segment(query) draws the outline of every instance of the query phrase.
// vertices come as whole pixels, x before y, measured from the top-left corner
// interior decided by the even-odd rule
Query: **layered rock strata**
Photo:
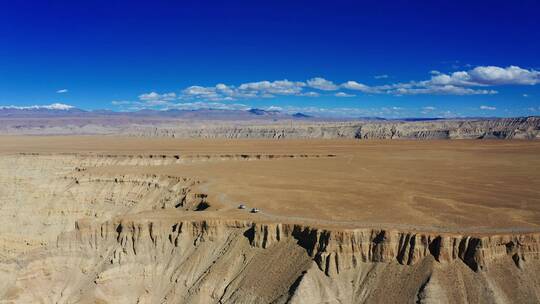
[[[51,125],[49,120],[40,121],[36,127],[36,120],[28,121],[0,121],[0,134],[33,134],[37,135],[52,134],[68,135],[73,134],[108,134],[147,137],[200,138],[219,138],[240,139],[244,138],[261,139],[297,139],[320,138],[381,139],[534,139],[540,138],[540,116],[492,119],[458,119],[418,121],[405,121],[395,120],[381,121],[377,120],[353,121],[244,121],[240,122],[228,121],[204,121],[195,123],[191,121],[164,122],[156,121],[150,122],[122,121],[112,124],[104,124],[100,121],[86,120],[77,124]]]

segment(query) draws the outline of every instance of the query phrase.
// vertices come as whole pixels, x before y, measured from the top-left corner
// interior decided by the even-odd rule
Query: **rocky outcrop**
[[[403,265],[414,265],[428,256],[441,263],[453,262],[459,260],[475,271],[485,269],[489,263],[501,258],[510,257],[519,268],[522,261],[530,259],[540,260],[540,233],[479,236],[407,232],[392,230],[362,229],[331,231],[333,230],[319,229],[296,225],[272,224],[253,224],[252,228],[245,234],[249,236],[251,245],[266,248],[283,239],[294,238],[318,264],[319,268],[329,275],[345,270],[353,269],[360,263],[383,262],[396,262]]]
[[[150,121],[122,120],[112,123],[106,123],[98,119],[86,119],[75,124],[60,125],[46,120],[41,122],[36,126],[36,121],[0,121],[0,134],[109,134],[148,137],[199,138],[218,138],[241,139],[249,138],[268,139],[348,138],[363,139],[536,139],[540,138],[540,116],[529,117],[481,119],[446,119],[422,121],[390,120],[328,121],[278,120],[273,122],[268,120],[228,121],[154,120]]]
[[[500,271],[505,271],[506,279],[523,279],[534,275],[539,266],[540,256],[540,234],[473,236],[370,229],[324,229],[292,224],[274,224],[237,220],[191,220],[177,221],[172,218],[152,217],[144,219],[125,218],[97,224],[87,221],[78,221],[73,232],[61,234],[55,247],[38,258],[32,257],[20,265],[35,272],[39,259],[51,263],[50,256],[78,257],[70,267],[82,267],[75,282],[92,282],[81,292],[56,276],[53,269],[45,268],[55,280],[41,281],[55,294],[62,285],[64,300],[75,301],[85,298],[89,301],[140,302],[164,301],[174,303],[194,302],[217,303],[316,303],[325,301],[346,303],[390,301],[397,298],[403,302],[431,303],[448,302],[528,302],[524,298],[506,289],[497,278]],[[7,289],[14,302],[27,298],[22,289]],[[15,279],[15,286],[26,286],[37,279],[23,276]],[[525,293],[540,288],[533,283]],[[463,290],[465,294],[455,296],[455,289]],[[527,300],[533,302],[539,299],[535,295]],[[81,260],[93,262],[81,266]],[[127,288],[128,284],[140,289]]]
[[[370,302],[450,303],[483,302],[538,302],[538,286],[534,279],[540,266],[540,233],[475,236],[372,229],[329,229],[282,223],[264,223],[241,220],[177,220],[173,217],[154,214],[141,218],[135,214],[97,224],[89,219],[76,221],[73,231],[61,234],[54,245],[20,259],[11,271],[16,276],[6,278],[2,299],[8,303],[31,302],[46,298],[49,302],[180,303],[306,303],[335,302],[347,303]],[[1,269],[9,269],[9,262]],[[499,277],[504,272],[504,280]]]
[[[229,126],[225,125],[217,126],[203,126],[193,127],[185,126],[180,128],[160,127],[148,128],[144,126],[138,126],[124,130],[126,134],[137,136],[162,136],[180,138],[262,138],[275,139],[298,138],[340,138],[373,139],[518,139],[531,139],[540,138],[540,117],[525,117],[521,118],[483,119],[420,121],[409,122],[405,121],[381,121],[347,122],[299,123],[292,125],[269,124],[261,125]]]

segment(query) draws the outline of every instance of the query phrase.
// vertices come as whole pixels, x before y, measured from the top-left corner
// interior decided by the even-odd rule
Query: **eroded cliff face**
[[[400,121],[369,122],[341,122],[278,124],[233,126],[235,125],[184,127],[180,128],[168,127],[158,127],[134,126],[122,130],[125,134],[148,137],[160,136],[180,138],[256,138],[279,139],[304,138],[329,138],[382,139],[533,139],[540,138],[540,117],[524,117],[522,118],[513,118],[482,120],[467,119],[461,120],[449,120],[410,122]]]
[[[360,262],[388,262],[395,261],[403,265],[412,265],[429,256],[442,263],[454,262],[458,259],[474,271],[485,268],[490,261],[503,257],[510,256],[518,268],[525,259],[540,259],[540,235],[535,234],[513,235],[492,235],[483,237],[452,234],[447,235],[406,232],[395,230],[383,230],[363,229],[330,231],[295,225],[272,224],[253,224],[252,230],[247,232],[253,246],[265,248],[284,238],[291,237],[297,240],[299,245],[303,246],[314,259],[319,267],[326,275],[336,274],[342,271],[354,268]]]
[[[540,233],[459,234],[399,229],[351,229],[277,221],[263,218],[234,218],[214,206],[195,178],[152,174],[98,174],[88,170],[89,166],[129,165],[148,166],[165,159],[152,157],[131,158],[127,157],[19,155],[1,158],[0,217],[14,220],[0,231],[0,303],[390,303],[538,303],[540,299]],[[168,157],[166,161],[176,162],[182,160]]]
[[[306,139],[313,138],[390,139],[540,139],[540,116],[528,117],[507,118],[495,119],[457,119],[426,121],[297,121],[280,120],[273,122],[261,120],[247,121],[225,121],[203,120],[192,121],[188,120],[168,121],[141,121],[121,120],[114,123],[106,123],[98,119],[87,119],[81,122],[74,122],[63,125],[46,120],[40,121],[37,126],[35,121],[4,121],[0,126],[0,134],[108,134],[147,137],[200,138],[219,138],[240,139],[244,138],[265,139]]]
[[[365,229],[343,230],[326,230],[291,224],[268,224],[245,221],[212,220],[194,221],[175,221],[169,218],[157,216],[143,220],[127,219],[109,221],[98,225],[85,221],[77,222],[73,231],[61,235],[55,245],[35,256],[29,255],[15,267],[17,272],[4,292],[5,302],[44,302],[123,303],[348,303],[391,301],[425,303],[491,303],[538,302],[538,277],[540,250],[540,234],[502,235],[479,237]]]

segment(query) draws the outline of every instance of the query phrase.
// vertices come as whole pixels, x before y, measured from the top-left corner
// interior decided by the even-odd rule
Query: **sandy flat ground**
[[[263,212],[254,216],[265,220],[303,222],[352,227],[377,226],[460,231],[540,231],[540,141],[393,141],[303,140],[280,141],[264,140],[181,140],[81,136],[76,137],[0,137],[0,154],[27,153],[94,153],[147,155],[158,153],[183,156],[202,155],[307,155],[320,157],[305,157],[262,159],[214,159],[161,166],[109,166],[92,169],[116,174],[133,173],[151,173],[195,177],[201,180],[200,190],[209,194],[210,210],[207,215],[244,218],[251,215],[234,209],[240,203],[259,208]]]

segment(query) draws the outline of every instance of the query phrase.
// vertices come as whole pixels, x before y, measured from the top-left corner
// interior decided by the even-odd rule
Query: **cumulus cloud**
[[[165,106],[169,104],[170,102],[175,100],[177,97],[176,93],[173,92],[160,94],[160,93],[155,92],[151,92],[149,93],[144,93],[138,96],[139,101],[140,99],[140,104],[143,104],[149,107],[161,106]]]
[[[397,95],[418,95],[422,94],[439,95],[478,95],[495,94],[498,92],[494,90],[474,89],[468,88],[452,85],[429,85],[424,87],[402,88],[398,88],[394,90],[388,91],[392,94]]]
[[[351,94],[350,94],[343,92],[339,92],[335,94],[333,94],[337,97],[353,97],[357,95]]]
[[[490,87],[506,85],[534,85],[540,83],[540,72],[533,69],[526,69],[515,66],[502,67],[492,66],[479,66],[472,69],[447,73],[434,70],[429,72],[430,76],[427,80],[414,80],[407,82],[398,82],[381,85],[370,85],[353,80],[338,84],[322,77],[316,77],[303,81],[291,81],[287,79],[271,81],[267,80],[230,85],[223,83],[219,83],[213,86],[192,85],[181,90],[178,94],[173,92],[167,93],[150,92],[138,95],[138,101],[130,102],[131,105],[151,107],[169,107],[180,101],[186,104],[195,104],[199,102],[227,104],[234,101],[262,98],[275,98],[281,96],[317,97],[322,96],[349,97],[355,96],[355,92],[361,92],[367,94],[384,94],[397,96],[408,95],[484,95],[497,94],[498,91]],[[383,74],[374,77],[380,79],[386,79],[389,75]],[[124,105],[128,103],[121,104],[113,102],[114,105]],[[328,91],[338,91],[333,94]],[[430,111],[427,107],[424,111]],[[522,96],[527,97],[527,93]]]
[[[287,80],[280,80],[276,81],[264,81],[247,83],[241,84],[238,88],[239,93],[252,93],[258,95],[265,93],[271,94],[286,95],[294,95],[300,93],[302,89],[306,84],[302,82],[295,82]]]
[[[448,74],[444,74],[439,72],[433,73],[431,79],[422,83],[426,85],[445,85],[468,86],[485,86],[508,85],[534,85],[540,82],[540,72],[533,70],[529,70],[514,66],[510,66],[505,68],[494,66],[480,66],[468,71],[459,71]]]
[[[173,92],[169,93],[160,94],[155,92],[151,92],[149,93],[145,93],[138,96],[139,99],[143,101],[154,101],[159,100],[168,101],[176,99],[176,93]]]
[[[223,99],[225,96],[218,95],[217,88],[215,87],[190,86],[182,91],[182,98],[188,99],[193,98],[208,100],[214,101]]]
[[[491,111],[496,110],[496,107],[484,105],[481,105],[480,108],[482,110],[487,110]]]
[[[521,68],[517,66],[511,66],[504,68],[493,66],[479,66],[469,71],[468,74],[473,82],[486,85],[534,85],[540,83],[540,72],[535,70],[529,70]]]
[[[445,85],[468,86],[472,86],[477,85],[471,81],[471,77],[467,72],[463,71],[453,72],[453,73],[449,75],[445,74],[441,74],[433,75],[429,81],[420,82],[421,84],[432,85]]]
[[[341,85],[343,89],[356,90],[367,93],[399,95],[417,95],[421,94],[442,95],[476,95],[497,94],[497,91],[492,89],[484,89],[481,87],[508,85],[534,85],[540,83],[540,72],[533,70],[529,70],[514,66],[510,66],[505,68],[493,66],[480,66],[471,70],[465,71],[458,71],[448,74],[443,73],[434,70],[430,71],[431,79],[420,81],[413,81],[402,83],[396,83],[378,86],[370,86],[351,80]]]
[[[342,84],[341,83],[341,87],[346,89],[360,91],[366,93],[378,93],[379,89],[365,85],[366,84],[359,83],[355,81],[348,81]]]
[[[56,93],[61,93],[59,94],[63,93],[67,93],[68,91],[68,89],[59,89],[61,90],[57,90]]]
[[[59,103],[52,103],[54,104],[46,105],[42,105],[22,106],[16,106],[12,105],[8,106],[0,106],[0,109],[7,109],[28,110],[40,109],[55,110],[69,110],[74,108],[75,107],[70,105]]]
[[[230,101],[239,99],[254,98],[272,98],[276,95],[303,95],[303,87],[305,87],[305,83],[301,82],[295,82],[284,79],[286,80],[268,81],[264,81],[244,83],[236,87],[227,85],[222,83],[212,87],[194,86],[189,87],[183,90],[180,99],[199,99],[211,101]],[[318,96],[316,92],[308,93],[304,96]]]
[[[465,71],[457,71],[450,73],[444,73],[434,70],[430,71],[431,77],[427,80],[391,83],[383,85],[371,86],[354,80],[350,80],[338,85],[333,82],[322,77],[316,77],[303,81],[278,80],[272,81],[267,80],[243,83],[237,86],[220,83],[214,86],[200,86],[196,85],[185,88],[177,98],[183,100],[232,101],[240,99],[263,98],[273,98],[279,96],[294,96],[317,97],[323,95],[325,91],[335,91],[339,89],[362,92],[368,94],[411,95],[481,95],[498,94],[496,90],[486,87],[500,85],[514,85],[537,84],[540,80],[539,72],[535,70],[529,70],[514,66],[504,67],[488,66],[481,66]],[[383,80],[389,76],[384,74],[375,77]],[[333,94],[338,97],[345,97],[344,94]],[[352,95],[348,92],[341,92],[345,94]],[[155,99],[166,100],[161,97]],[[311,91],[305,92],[308,87]]]
[[[494,90],[475,89],[467,88],[449,84],[443,84],[439,83],[435,84],[426,81],[422,82],[398,83],[379,86],[370,86],[354,81],[349,81],[341,85],[342,88],[360,91],[365,93],[380,94],[387,94],[400,96],[403,95],[418,95],[422,94],[427,95],[467,95],[490,94],[495,94],[498,92]]]
[[[338,89],[338,86],[331,81],[325,79],[321,77],[317,77],[307,80],[307,84],[309,87],[321,90],[328,91],[333,91]]]

